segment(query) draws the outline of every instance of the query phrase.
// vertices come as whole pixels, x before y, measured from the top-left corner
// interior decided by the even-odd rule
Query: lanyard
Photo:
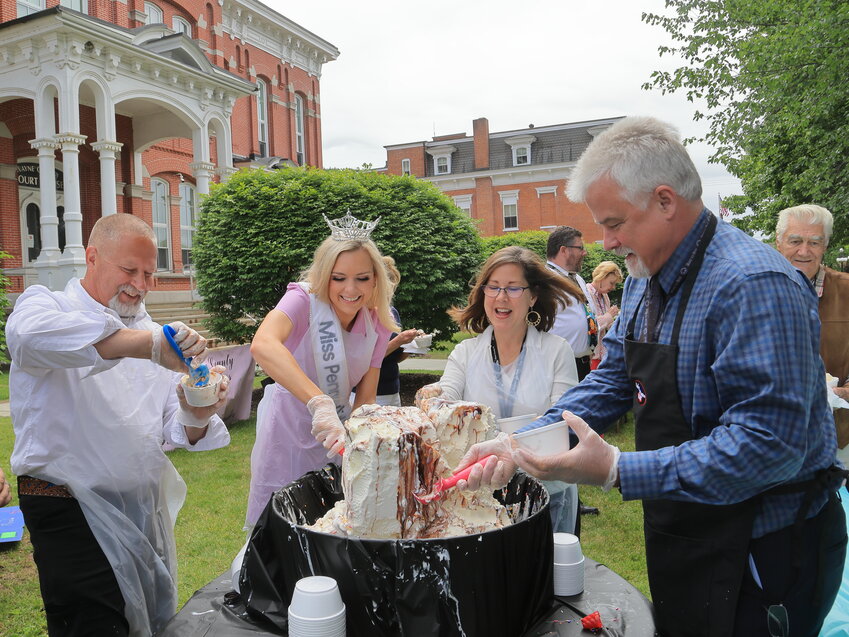
[[[494,332],[491,341],[491,351],[497,391],[499,400],[500,418],[507,418],[512,417],[513,407],[526,353],[525,343],[523,340],[521,351],[518,359],[509,394],[505,394],[500,362]]]

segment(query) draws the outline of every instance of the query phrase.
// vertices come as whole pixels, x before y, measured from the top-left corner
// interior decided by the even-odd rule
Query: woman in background
[[[384,358],[381,365],[376,398],[376,404],[382,405],[401,406],[400,391],[400,374],[399,363],[407,358],[408,354],[401,347],[410,343],[423,332],[416,329],[409,329],[398,332],[392,332]],[[383,260],[389,281],[395,290],[400,282],[401,276],[393,258],[389,256],[383,256]],[[390,308],[395,322],[400,325],[401,319],[397,310],[394,306]]]
[[[571,295],[571,287],[567,279],[549,270],[536,254],[522,247],[512,246],[496,251],[482,266],[465,308],[454,308],[450,313],[461,329],[479,334],[474,338],[461,341],[449,356],[444,373],[436,387],[429,386],[425,394],[437,394],[448,400],[466,400],[488,405],[497,419],[543,413],[569,389],[578,383],[574,353],[566,340],[548,332],[561,306],[576,302]],[[550,496],[550,510],[554,531],[574,533],[577,517],[577,486],[559,481],[544,482]]]
[[[590,362],[592,369],[596,369],[606,354],[606,349],[601,341],[619,313],[619,308],[615,305],[611,305],[609,295],[623,279],[622,271],[613,261],[603,261],[593,270],[591,283],[586,286],[596,308],[596,316],[598,327],[598,341]]]

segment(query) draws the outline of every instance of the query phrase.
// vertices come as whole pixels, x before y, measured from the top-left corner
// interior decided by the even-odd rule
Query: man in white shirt
[[[595,327],[595,310],[585,282],[580,275],[581,266],[587,253],[583,245],[581,232],[569,226],[559,226],[550,233],[547,244],[547,267],[570,279],[579,287],[583,297],[564,308],[558,314],[551,332],[565,339],[573,349],[580,381],[590,372],[590,361],[595,343],[593,339],[598,331]]]
[[[229,432],[215,413],[226,394],[226,382],[219,390],[219,402],[207,408],[188,407],[178,382],[187,369],[162,336],[162,330],[146,313],[142,299],[152,284],[157,255],[154,233],[146,223],[127,213],[100,218],[92,230],[86,250],[86,277],[71,280],[61,293],[33,285],[20,296],[7,323],[7,341],[12,360],[10,379],[10,405],[16,439],[10,465],[17,476],[20,505],[31,537],[50,635],[152,635],[176,612],[176,552],[172,527],[186,494],[185,484],[161,449],[164,442],[192,450],[215,449],[229,444]],[[174,323],[175,338],[185,357],[199,356],[206,348],[205,339],[181,323]]]

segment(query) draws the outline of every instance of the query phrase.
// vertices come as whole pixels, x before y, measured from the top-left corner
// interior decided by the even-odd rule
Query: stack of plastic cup
[[[567,533],[554,533],[554,563],[553,573],[554,595],[559,596],[570,596],[580,594],[584,589],[584,558],[578,537]]]
[[[296,584],[288,611],[288,633],[290,637],[344,637],[346,633],[345,608],[336,581],[330,577],[320,576],[313,576],[299,580]]]

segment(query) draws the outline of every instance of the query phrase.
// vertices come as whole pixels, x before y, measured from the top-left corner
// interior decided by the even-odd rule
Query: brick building
[[[559,225],[570,225],[581,230],[586,242],[600,241],[602,236],[585,205],[571,202],[564,194],[567,180],[578,158],[595,136],[621,118],[615,118],[490,133],[487,118],[473,120],[473,134],[470,138],[464,133],[434,137],[431,141],[386,145],[387,163],[383,171],[397,175],[409,174],[432,182],[447,195],[453,198],[456,205],[478,221],[481,235],[490,236],[525,230],[550,230]]]
[[[190,254],[199,195],[209,192],[209,182],[225,179],[241,166],[322,165],[319,80],[323,64],[339,57],[336,47],[255,0],[3,0],[0,4],[0,249],[13,255],[1,264],[12,282],[12,297],[36,281],[56,290],[85,270],[83,246],[98,217],[119,212],[137,215],[153,226],[159,244],[156,283],[149,300],[166,302],[191,296]]]

